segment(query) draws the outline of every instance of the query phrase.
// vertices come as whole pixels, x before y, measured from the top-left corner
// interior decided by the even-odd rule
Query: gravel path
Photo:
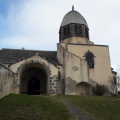
[[[80,110],[81,109],[74,106],[63,100],[60,100],[62,103],[68,107],[71,113],[73,113],[74,116],[79,120],[96,120],[91,117],[92,116],[87,115]]]

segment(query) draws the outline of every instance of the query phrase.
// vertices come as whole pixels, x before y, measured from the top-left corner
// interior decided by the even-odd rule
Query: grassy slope
[[[76,106],[80,108],[85,112],[89,113],[90,114],[99,120],[120,120],[120,98],[114,97],[110,97],[94,96],[67,96],[59,95],[61,96],[57,96],[57,98],[63,99]]]
[[[48,97],[35,96],[23,95],[10,95],[5,97],[1,99],[0,100],[0,120],[68,120],[70,117],[69,112],[67,110],[65,106],[60,103],[55,99]]]
[[[52,97],[33,96],[25,95],[9,95],[0,100],[0,120],[69,120],[71,117],[70,113],[68,111],[64,105],[59,102],[58,103],[58,99],[62,99],[76,106],[76,107],[80,107],[83,111],[88,113],[90,114],[99,120],[120,120],[120,98],[114,97],[110,97],[92,96],[68,96],[60,95]]]

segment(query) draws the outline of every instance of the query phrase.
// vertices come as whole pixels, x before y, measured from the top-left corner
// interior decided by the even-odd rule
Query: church
[[[4,48],[0,50],[0,98],[9,94],[19,94],[42,95],[54,95],[58,94],[73,95],[88,95],[92,94],[92,88],[98,84],[107,86],[110,91],[112,91],[111,84],[109,81],[109,77],[114,77],[116,73],[111,69],[111,65],[109,51],[109,47],[106,45],[99,45],[95,44],[90,40],[89,33],[89,27],[85,19],[79,12],[75,11],[73,6],[71,11],[66,14],[63,19],[59,31],[59,42],[57,45],[57,51],[45,51],[37,50],[15,49],[6,49]]]

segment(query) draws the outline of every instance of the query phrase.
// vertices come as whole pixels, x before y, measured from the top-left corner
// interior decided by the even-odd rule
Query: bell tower
[[[74,10],[74,6],[72,6],[72,10],[65,15],[62,21],[59,32],[59,42],[62,43],[60,42],[70,43],[85,44],[94,44],[90,41],[89,36],[89,29],[86,21],[82,15],[78,12]]]

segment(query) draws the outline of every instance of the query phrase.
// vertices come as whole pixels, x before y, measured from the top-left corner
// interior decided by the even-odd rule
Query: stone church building
[[[109,81],[110,77],[116,74],[111,70],[111,66],[109,52],[109,47],[106,45],[97,45],[90,41],[89,32],[89,28],[87,23],[83,16],[73,9],[65,15],[62,21],[59,31],[59,42],[57,45],[57,51],[45,51],[37,50],[15,49],[1,49],[0,52],[0,98],[4,96],[12,93],[17,94],[48,95],[60,94],[73,95],[85,95],[92,94],[92,87],[98,84],[109,86],[108,87],[111,92],[111,85]]]

